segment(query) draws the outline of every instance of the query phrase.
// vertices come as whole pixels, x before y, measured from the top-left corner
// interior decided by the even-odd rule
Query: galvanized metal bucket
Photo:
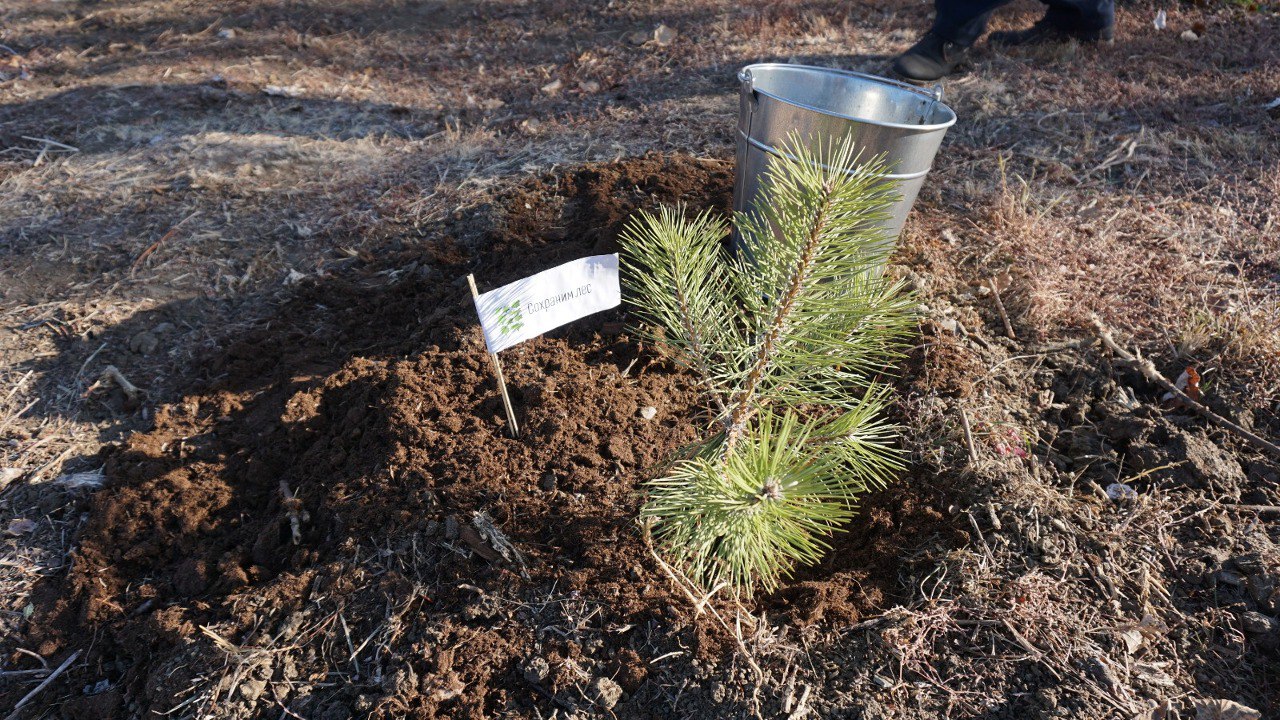
[[[848,71],[798,65],[770,63],[749,65],[739,70],[740,96],[734,200],[735,212],[748,212],[756,200],[771,158],[781,155],[789,135],[797,132],[802,141],[829,148],[834,140],[851,138],[864,160],[882,156],[891,170],[885,177],[897,182],[901,199],[890,208],[890,219],[884,224],[890,238],[896,241],[948,128],[956,122],[956,113],[942,102],[941,85],[930,91],[885,78]]]

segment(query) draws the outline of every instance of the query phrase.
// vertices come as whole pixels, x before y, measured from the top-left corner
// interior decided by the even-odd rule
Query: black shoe
[[[1097,28],[1083,26],[1073,17],[1055,14],[1052,10],[1030,28],[1019,31],[1002,31],[994,32],[989,35],[988,42],[993,45],[1008,47],[1023,45],[1065,41],[1071,39],[1083,42],[1099,42],[1110,45],[1114,38],[1114,25]]]
[[[966,56],[968,47],[944,39],[930,31],[907,51],[895,59],[892,68],[894,72],[905,79],[922,82],[936,80],[953,72]]]

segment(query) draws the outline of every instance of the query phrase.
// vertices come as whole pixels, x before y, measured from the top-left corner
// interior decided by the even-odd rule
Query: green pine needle
[[[858,165],[851,142],[810,148],[793,136],[785,153],[774,161],[762,184],[760,212],[736,216],[740,253],[734,258],[723,247],[729,226],[707,212],[689,219],[680,208],[640,214],[631,220],[622,238],[626,279],[660,349],[699,377],[720,424],[710,439],[673,463],[665,477],[652,481],[643,513],[663,547],[694,578],[712,588],[726,583],[743,593],[772,589],[799,564],[817,563],[828,548],[825,538],[852,519],[857,497],[869,489],[883,487],[902,466],[894,445],[897,430],[879,419],[892,395],[874,380],[892,364],[914,322],[911,298],[881,273],[894,244],[880,226],[897,194],[879,161]]]

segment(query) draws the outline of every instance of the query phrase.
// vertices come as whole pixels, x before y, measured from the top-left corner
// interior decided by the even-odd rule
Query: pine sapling
[[[896,429],[881,418],[892,393],[877,379],[896,358],[914,321],[911,299],[881,272],[894,245],[881,226],[896,195],[879,162],[860,164],[849,142],[811,149],[793,137],[764,178],[756,210],[733,219],[739,238],[736,254],[723,249],[730,225],[707,212],[689,219],[679,207],[637,214],[623,234],[624,272],[656,347],[697,376],[716,420],[708,437],[673,460],[665,477],[650,481],[642,516],[667,554],[705,587],[728,585],[745,594],[772,589],[799,564],[815,564],[829,548],[826,538],[853,518],[857,498],[868,489],[883,487],[902,466],[895,444]]]

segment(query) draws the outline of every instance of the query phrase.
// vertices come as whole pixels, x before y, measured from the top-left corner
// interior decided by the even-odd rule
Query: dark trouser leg
[[[971,46],[982,35],[989,17],[995,9],[1012,0],[935,0],[936,16],[932,31],[943,39],[965,47]],[[1080,0],[1085,3],[1090,0]],[[1065,0],[1054,0],[1060,2]]]
[[[1049,8],[1047,15],[1062,27],[1078,31],[1094,31],[1114,26],[1115,6],[1114,0],[1044,0]]]

